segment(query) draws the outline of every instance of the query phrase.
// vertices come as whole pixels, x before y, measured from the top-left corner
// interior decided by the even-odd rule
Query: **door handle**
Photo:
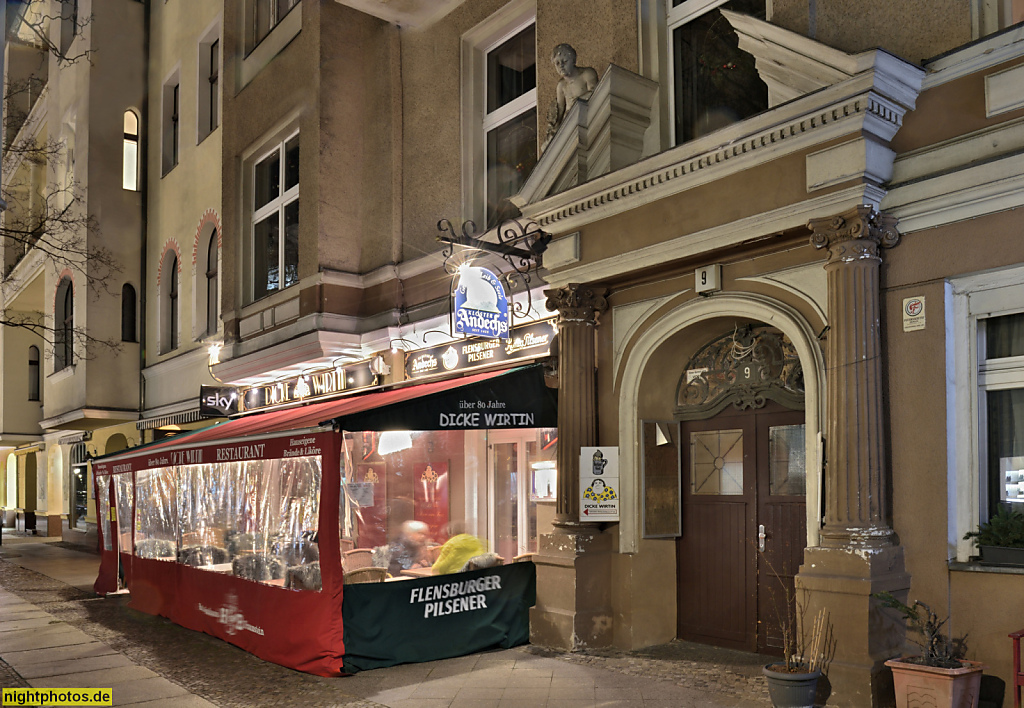
[[[759,552],[765,552],[765,542],[766,538],[765,527],[762,523],[758,528],[759,529],[758,536],[758,546]]]

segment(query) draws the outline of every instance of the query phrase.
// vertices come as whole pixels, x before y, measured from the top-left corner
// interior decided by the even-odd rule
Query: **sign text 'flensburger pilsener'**
[[[538,358],[549,354],[558,328],[553,319],[546,319],[517,327],[511,330],[510,336],[505,340],[469,338],[411,352],[406,355],[406,375],[410,380],[444,373],[460,372],[478,367],[510,362],[522,359]]]

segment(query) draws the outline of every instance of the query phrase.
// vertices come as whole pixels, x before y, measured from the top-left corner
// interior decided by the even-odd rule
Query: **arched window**
[[[59,371],[73,364],[74,322],[74,292],[72,280],[68,277],[64,277],[59,283],[55,305],[54,349],[55,371]]]
[[[28,359],[28,401],[40,401],[40,352],[38,347],[30,345]]]
[[[121,337],[122,341],[129,342],[137,342],[136,325],[136,293],[135,289],[131,284],[125,283],[122,288]]]
[[[137,115],[131,110],[126,110],[123,117],[124,126],[123,151],[123,186],[124,190],[138,191],[139,187],[139,121]]]
[[[218,235],[215,228],[210,237],[207,252],[206,287],[206,304],[207,334],[216,334],[218,327],[218,247],[217,239]]]

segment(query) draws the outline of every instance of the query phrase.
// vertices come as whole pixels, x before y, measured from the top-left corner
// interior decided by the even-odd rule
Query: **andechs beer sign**
[[[298,376],[241,390],[239,404],[239,412],[251,411],[284,404],[293,404],[349,392],[373,386],[379,383],[377,376],[371,371],[369,361],[318,370]]]
[[[454,335],[509,339],[509,303],[503,287],[497,276],[485,268],[470,266],[462,266],[458,271],[459,277],[454,296]]]
[[[460,372],[483,366],[550,355],[554,338],[557,332],[557,326],[553,318],[513,328],[507,340],[470,338],[407,353],[406,358],[406,378],[413,379],[444,373]]]

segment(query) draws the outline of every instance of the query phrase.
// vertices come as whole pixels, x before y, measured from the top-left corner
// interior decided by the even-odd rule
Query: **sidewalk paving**
[[[4,686],[61,687],[113,687],[114,705],[169,706],[342,705],[354,708],[654,708],[755,708],[769,705],[759,668],[764,657],[676,643],[638,652],[604,651],[569,654],[530,646],[364,672],[351,677],[323,679],[265,662],[217,639],[126,608],[125,596],[99,599],[90,592],[99,557],[31,539],[5,537],[0,552],[0,683]]]

